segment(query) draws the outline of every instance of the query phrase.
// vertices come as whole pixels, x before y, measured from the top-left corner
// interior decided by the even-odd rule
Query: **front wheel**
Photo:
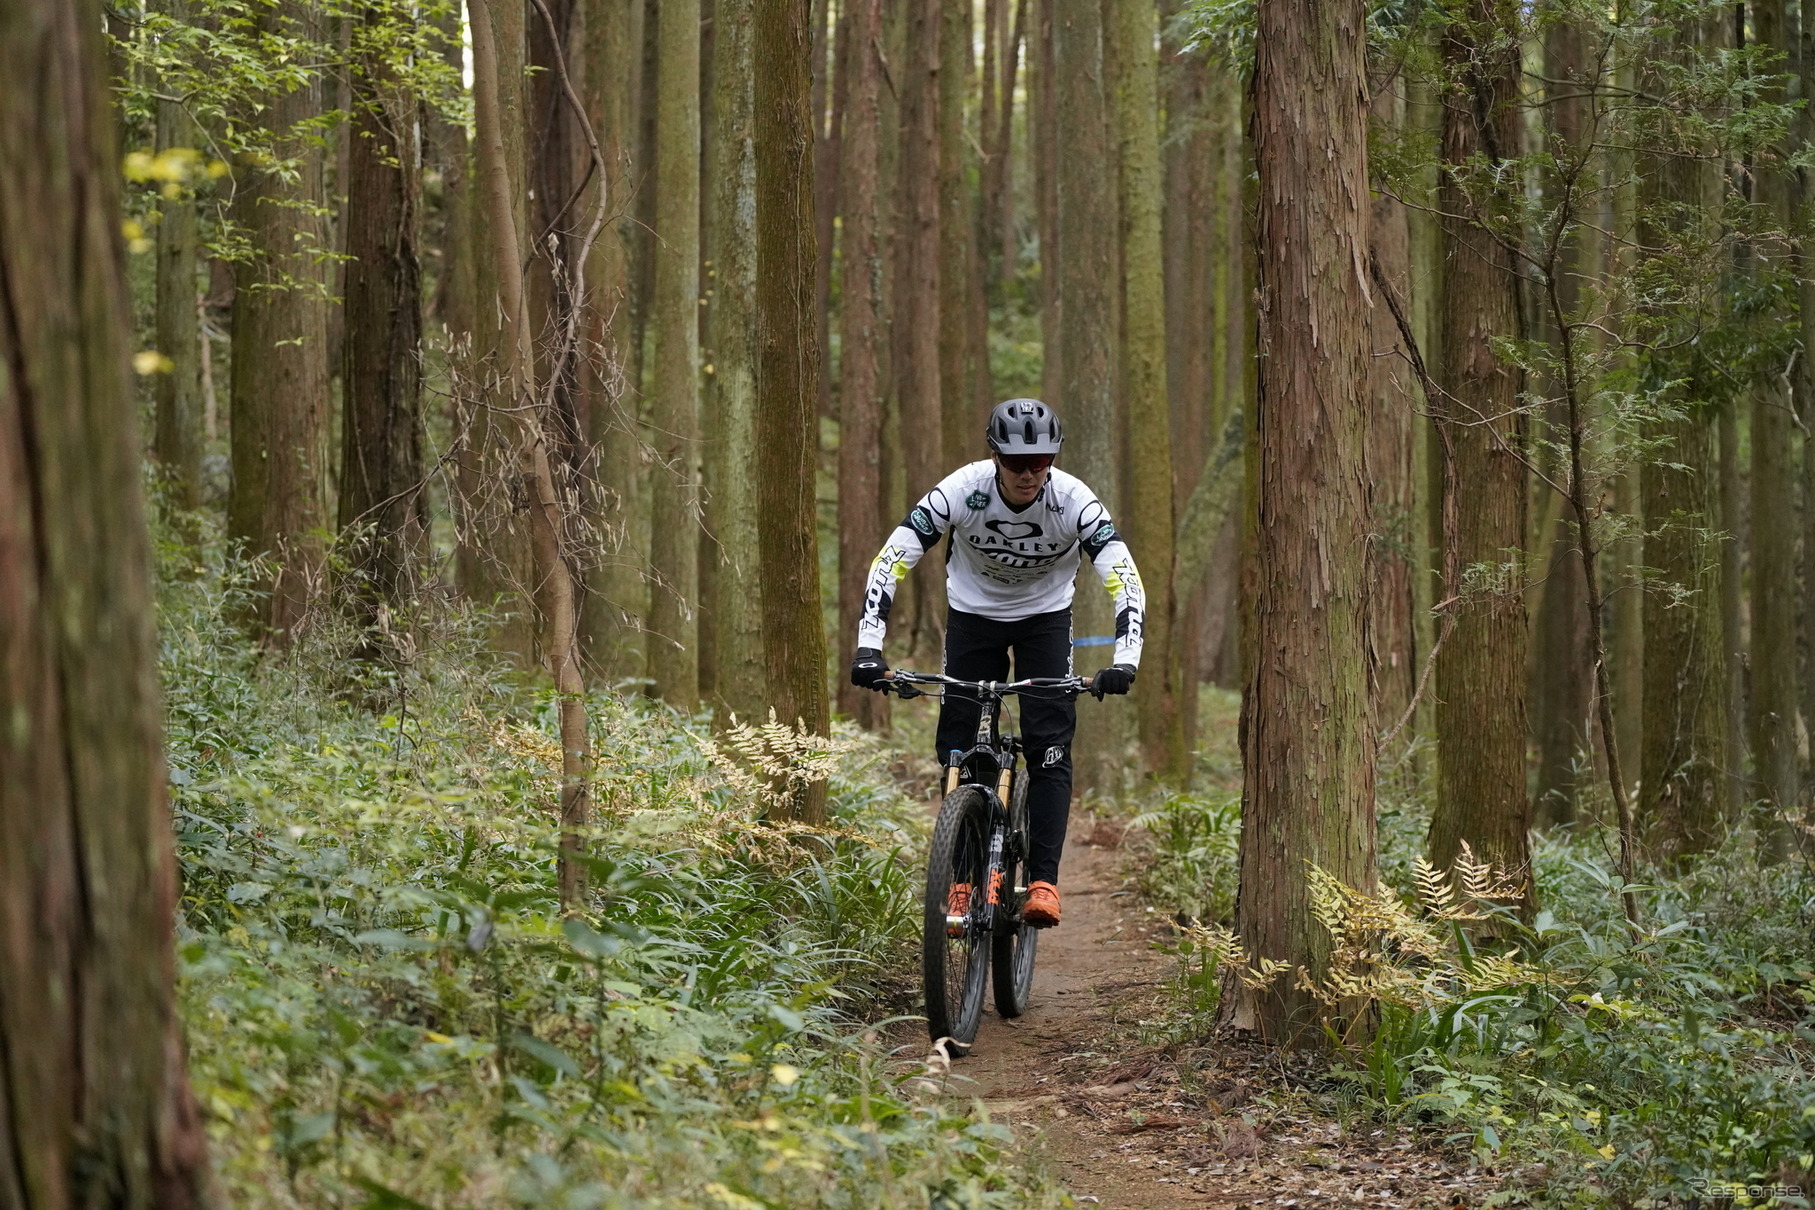
[[[949,1039],[948,1049],[954,1057],[966,1054],[978,1033],[988,979],[989,945],[981,926],[988,862],[990,811],[985,791],[975,786],[960,786],[945,797],[933,834],[926,883],[923,926],[923,976],[926,1015],[932,1040]]]
[[[994,1000],[997,1013],[1004,1018],[1019,1017],[1026,1009],[1031,990],[1039,931],[1021,923],[1022,895],[1017,890],[1025,881],[1030,842],[1026,799],[1028,779],[1024,771],[1017,775],[1010,797],[1009,822],[1010,836],[1018,838],[1019,859],[1004,862],[1005,907],[1012,909],[1003,913],[992,941]]]

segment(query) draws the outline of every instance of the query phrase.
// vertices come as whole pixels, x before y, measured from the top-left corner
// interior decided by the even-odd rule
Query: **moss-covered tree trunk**
[[[346,330],[342,345],[342,448],[338,527],[353,534],[354,595],[362,622],[371,625],[376,604],[409,594],[411,565],[426,528],[420,399],[422,318],[419,249],[417,112],[377,56],[366,56],[353,76],[353,107],[344,226],[347,257],[345,285]],[[369,5],[362,18],[370,34],[379,34],[387,22],[384,8]]]
[[[1753,383],[1750,433],[1751,465],[1750,651],[1751,687],[1748,724],[1754,779],[1752,796],[1759,805],[1761,838],[1766,859],[1779,860],[1789,851],[1789,830],[1777,817],[1797,805],[1799,784],[1797,723],[1798,699],[1795,652],[1798,594],[1796,548],[1798,534],[1799,478],[1795,461],[1795,421],[1784,376],[1790,354],[1787,348]],[[1776,230],[1787,230],[1791,217],[1791,175],[1784,162],[1785,147],[1763,148],[1755,170],[1754,198]],[[1770,51],[1787,56],[1795,38],[1785,0],[1759,0],[1751,5],[1755,39]],[[1789,248],[1781,241],[1771,240],[1753,249],[1761,273],[1788,271]],[[1785,94],[1779,76],[1769,77],[1760,96],[1765,103],[1782,103]]]
[[[849,11],[849,84],[841,153],[843,224],[839,406],[839,633],[841,645],[855,633],[869,562],[885,538],[885,512],[879,489],[882,411],[879,353],[885,331],[878,195],[878,156],[880,144],[880,0],[852,0]],[[869,730],[887,725],[887,699],[840,680],[839,707]]]
[[[1367,540],[1370,524],[1365,453],[1370,371],[1369,295],[1362,272],[1369,248],[1364,7],[1360,0],[1260,0],[1252,125],[1259,172],[1258,229],[1260,334],[1254,667],[1244,703],[1244,786],[1237,927],[1251,954],[1320,972],[1332,941],[1313,914],[1307,875],[1313,865],[1353,887],[1371,889],[1374,882],[1374,740],[1365,667]],[[1314,1003],[1288,974],[1262,993],[1232,986],[1231,1019],[1284,1046],[1320,1041]]]
[[[105,1205],[123,1210],[183,1210],[209,1204],[206,1132],[188,1087],[175,990],[173,931],[178,890],[161,744],[149,544],[141,491],[137,412],[128,361],[133,346],[120,235],[119,158],[98,7],[55,0],[17,0],[0,7],[0,292],[0,718],[0,992],[0,1205],[25,1210]]]
[[[817,380],[822,368],[814,314],[813,272],[816,252],[812,195],[812,126],[809,109],[808,0],[755,0],[753,56],[763,66],[755,82],[756,265],[759,355],[757,386],[758,511],[765,664],[769,678],[769,699],[779,719],[822,735],[829,730],[825,637],[820,617],[819,567],[814,483],[817,458]],[[791,813],[809,823],[824,821],[825,786],[819,782],[796,797]]]
[[[1518,17],[1510,0],[1472,0],[1445,33],[1445,59],[1455,76],[1454,93],[1445,99],[1441,201],[1445,271],[1441,325],[1444,360],[1440,422],[1454,457],[1446,472],[1455,476],[1458,504],[1453,567],[1492,569],[1473,583],[1444,586],[1463,598],[1454,605],[1454,628],[1438,656],[1436,674],[1439,783],[1428,843],[1430,859],[1442,869],[1453,864],[1464,842],[1513,878],[1529,880],[1530,807],[1525,773],[1527,640],[1522,549],[1526,542],[1528,494],[1520,371],[1501,357],[1493,342],[1519,336],[1518,284],[1509,254],[1484,228],[1513,202],[1493,168],[1518,154],[1518,41],[1509,37]]]
[[[718,0],[715,16],[713,83],[714,109],[708,153],[712,211],[708,319],[710,372],[706,397],[713,414],[712,438],[705,452],[709,471],[706,513],[712,540],[705,561],[716,563],[709,618],[716,640],[716,697],[725,709],[743,719],[760,721],[767,715],[759,582],[755,425],[756,377],[755,188],[751,0]]]
[[[1122,398],[1125,402],[1131,473],[1125,496],[1129,508],[1126,524],[1147,593],[1147,616],[1143,662],[1148,670],[1135,693],[1141,744],[1148,769],[1181,779],[1189,770],[1178,700],[1182,692],[1171,652],[1177,609],[1172,572],[1175,508],[1172,449],[1174,444],[1168,388],[1165,298],[1161,221],[1163,185],[1160,156],[1156,9],[1151,0],[1119,0],[1107,10],[1118,69],[1113,107],[1115,135],[1119,147],[1124,331]]]
[[[1057,404],[1067,429],[1062,465],[1089,485],[1113,510],[1118,500],[1114,291],[1118,280],[1114,145],[1107,89],[1102,7],[1096,0],[1053,0],[1054,116],[1060,143],[1056,164],[1056,281],[1059,311],[1057,334],[1063,361],[1062,389]],[[1081,701],[1074,762],[1079,788],[1112,794],[1121,784],[1128,764],[1121,703],[1100,704]],[[1076,637],[1103,639],[1115,633],[1111,604],[1092,570],[1080,574],[1074,608]],[[1101,645],[1081,648],[1084,675],[1094,671],[1087,662],[1103,653]]]
[[[303,622],[322,581],[323,532],[329,519],[325,495],[330,397],[326,266],[331,248],[322,214],[326,203],[321,142],[309,124],[323,113],[320,77],[307,73],[298,83],[267,98],[264,118],[275,135],[276,154],[289,162],[283,170],[247,161],[235,166],[235,219],[244,232],[248,254],[236,263],[232,339],[231,435],[233,484],[228,513],[228,535],[250,554],[270,558],[274,573],[255,621],[268,642],[285,643]],[[260,29],[276,37],[312,31],[322,18],[313,0],[287,0],[257,12]]]

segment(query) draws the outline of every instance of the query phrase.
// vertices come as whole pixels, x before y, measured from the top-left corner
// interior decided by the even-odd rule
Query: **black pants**
[[[1075,729],[1075,700],[1057,695],[1050,697],[1017,697],[1026,768],[1031,851],[1027,879],[1056,883],[1067,826],[1072,785],[1071,745]],[[1014,656],[1014,678],[1067,676],[1072,672],[1072,614],[1068,608],[1008,623],[953,610],[948,612],[944,673],[955,678],[980,681],[1009,679],[1011,648]],[[942,766],[951,750],[967,751],[974,745],[981,708],[975,697],[947,691],[939,716],[935,753]]]

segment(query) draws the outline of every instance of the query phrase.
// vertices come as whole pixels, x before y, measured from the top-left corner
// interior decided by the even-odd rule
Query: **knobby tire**
[[[1019,836],[1021,856],[1013,861],[1005,855],[1003,885],[1004,904],[992,943],[992,961],[995,1008],[1002,1018],[1018,1018],[1026,1009],[1033,981],[1034,963],[1039,931],[1020,923],[1024,897],[1014,889],[1025,884],[1030,841],[1026,800],[1029,780],[1024,770],[1016,776],[1009,807],[1011,836]]]
[[[954,883],[970,883],[973,905],[985,892],[990,808],[984,790],[975,786],[960,786],[945,798],[933,834],[929,856],[923,919],[923,978],[926,1018],[933,1043],[949,1038],[947,1049],[954,1058],[967,1053],[979,1030],[987,987],[990,944],[973,925],[958,938],[947,935],[947,908]],[[974,906],[968,917],[975,920]]]

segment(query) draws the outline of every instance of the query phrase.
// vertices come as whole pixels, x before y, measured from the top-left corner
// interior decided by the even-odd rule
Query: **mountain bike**
[[[975,693],[982,706],[973,747],[948,753],[944,768],[944,797],[930,847],[923,916],[923,979],[928,1029],[935,1044],[944,1039],[954,1058],[968,1053],[979,1029],[993,960],[995,1007],[1003,1018],[1019,1017],[1026,1008],[1032,985],[1038,930],[1023,924],[1026,864],[1030,855],[1026,781],[1018,768],[1022,747],[1020,737],[1000,733],[1000,713],[1007,696],[1097,694],[1090,679],[1076,676],[982,683],[895,669],[884,683],[885,689],[907,699],[926,695],[919,685]]]

